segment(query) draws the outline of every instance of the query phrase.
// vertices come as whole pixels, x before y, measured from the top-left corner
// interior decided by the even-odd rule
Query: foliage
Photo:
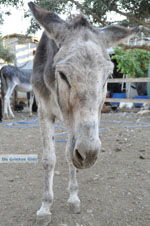
[[[149,22],[145,22],[145,19],[150,17],[149,14],[150,10],[150,6],[147,0],[104,0],[106,1],[100,0],[83,0],[81,5],[78,1],[74,0],[68,0],[77,5],[78,8],[81,8],[84,13],[88,15],[92,15],[93,19],[94,18],[95,22],[97,19],[96,17],[93,17],[93,14],[94,14],[100,18],[104,25],[109,23],[106,13],[109,12],[115,12],[126,17],[128,21],[128,24],[132,22],[134,25],[137,24],[141,24],[146,26],[150,26],[150,24]]]
[[[115,12],[126,17],[126,20],[124,21],[124,25],[128,26],[130,24],[135,25],[133,26],[138,25],[150,26],[149,19],[150,5],[147,0],[92,0],[83,0],[81,1],[73,0],[32,0],[36,3],[45,9],[53,11],[57,13],[66,14],[70,17],[70,14],[72,14],[75,7],[81,11],[81,13],[88,15],[91,20],[91,22],[97,23],[102,26],[103,25],[104,26],[110,24],[110,21],[108,20],[107,13],[110,12]],[[13,6],[18,7],[23,4],[23,0],[0,0],[0,5],[9,6],[9,5]],[[31,25],[29,31],[31,32],[35,32],[39,27],[36,23],[32,18]],[[25,12],[25,16],[30,16],[29,12]]]
[[[8,0],[0,0],[0,4],[2,5],[2,4],[6,6],[12,5],[13,6],[17,6],[19,4],[23,4],[23,0],[10,0],[12,1]]]
[[[0,12],[0,24],[3,24],[3,20],[4,22],[2,14]]]
[[[147,0],[104,0],[106,1],[100,0],[82,0],[81,2],[76,0],[50,0],[52,1],[46,0],[35,0],[36,3],[42,7],[48,10],[50,10],[59,13],[66,13],[69,17],[73,7],[74,5],[78,9],[83,13],[89,16],[90,19],[92,23],[98,23],[100,27],[101,26],[105,26],[111,23],[113,23],[108,20],[107,13],[110,12],[115,12],[126,17],[126,21],[123,21],[124,25],[128,26],[129,24],[133,26],[139,25],[150,26],[150,23],[145,20],[149,18],[150,6],[150,5]],[[32,20],[32,24],[30,29],[28,30],[30,31],[33,25],[35,28],[35,23],[33,19]],[[118,24],[122,24],[122,22],[117,21]]]
[[[14,61],[15,57],[16,56],[12,53],[11,52],[7,47],[6,49],[3,45],[3,41],[1,37],[0,40],[0,59],[1,59],[5,62],[10,63]]]
[[[5,15],[9,15],[7,16],[11,15],[10,9],[8,12],[7,7],[11,6],[19,8],[18,7],[21,5],[23,5],[23,0],[0,0],[0,6],[4,6],[7,8],[0,11],[0,24],[3,24],[4,20],[3,22],[3,16]]]
[[[121,48],[116,48],[113,57],[112,55],[112,59],[115,59],[117,62],[117,67],[118,71],[129,76],[130,77],[146,77],[148,72],[148,68],[150,57],[150,52],[146,50],[138,49],[131,49],[125,50]]]
[[[136,15],[136,18],[148,18],[149,16],[150,10],[150,6],[148,1],[146,0],[120,0],[121,7],[123,10],[123,7],[125,11],[128,12],[132,13],[135,17]]]
[[[50,11],[53,11],[59,14],[61,13],[62,14],[67,13],[65,14],[69,15],[68,9],[72,10],[70,9],[69,4],[66,4],[66,0],[50,0],[52,1],[46,0],[34,0],[36,1],[33,1],[41,7]],[[27,31],[28,34],[33,33],[34,33],[39,29],[40,29],[39,23],[38,25],[33,17],[31,19],[31,23],[29,29]],[[30,11],[26,12],[25,13],[25,17],[27,17],[31,15]],[[69,8],[66,7],[66,5],[69,7]]]

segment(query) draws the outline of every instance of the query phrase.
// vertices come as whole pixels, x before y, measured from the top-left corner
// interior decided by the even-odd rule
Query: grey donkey
[[[101,148],[101,142],[99,136],[99,124],[101,109],[105,99],[107,87],[107,80],[113,69],[113,65],[107,52],[107,48],[117,44],[124,39],[134,35],[138,32],[138,28],[129,29],[117,26],[110,26],[99,29],[91,26],[85,17],[80,15],[69,21],[65,21],[53,12],[49,12],[30,2],[29,5],[33,15],[39,23],[45,30],[39,43],[34,61],[32,80],[33,89],[38,100],[41,119],[46,123],[41,122],[41,128],[44,146],[43,155],[43,166],[45,171],[44,190],[41,207],[37,212],[38,216],[51,216],[51,206],[53,202],[53,182],[54,170],[56,161],[54,139],[54,123],[56,119],[63,120],[68,128],[69,132],[69,141],[66,148],[66,154],[69,165],[69,197],[68,202],[73,212],[80,213],[80,200],[78,196],[78,185],[76,177],[76,169],[83,169],[91,167],[95,163]]]
[[[13,112],[11,108],[10,100],[11,96],[12,95],[14,90],[22,92],[31,92],[30,104],[29,109],[30,107],[30,117],[32,114],[32,109],[33,99],[34,97],[32,91],[31,78],[32,70],[28,69],[21,69],[15,66],[11,65],[5,65],[7,66],[3,66],[0,71],[1,84],[2,94],[2,99],[4,107],[4,118],[9,118],[9,115],[12,119],[13,118],[15,117]]]

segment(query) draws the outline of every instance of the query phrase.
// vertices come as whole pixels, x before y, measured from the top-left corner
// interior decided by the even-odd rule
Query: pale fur
[[[68,22],[63,21],[55,14],[42,9],[31,2],[29,6],[35,18],[46,30],[43,34],[37,50],[34,63],[32,80],[33,88],[41,106],[42,116],[52,128],[55,119],[63,119],[70,133],[69,139],[66,150],[67,156],[67,160],[69,164],[69,189],[70,193],[68,201],[73,212],[80,213],[80,200],[78,196],[78,185],[76,177],[76,168],[82,169],[90,167],[96,162],[101,146],[101,142],[99,138],[99,126],[100,112],[105,99],[107,87],[107,80],[113,69],[113,65],[107,52],[107,45],[110,27],[102,31],[92,27],[87,21],[84,16],[80,15],[73,20]],[[54,156],[54,149],[53,130],[45,126],[43,130],[44,148],[43,153],[45,157],[43,164],[45,171],[45,183],[42,206],[37,213],[39,215],[46,215],[50,214],[49,208],[53,201],[53,194],[52,189],[53,183],[52,179],[56,160]],[[110,43],[114,43],[112,37],[113,28],[111,27]],[[125,36],[131,35],[131,31],[126,28]],[[123,40],[124,36],[120,38],[120,33],[119,38]],[[45,168],[45,160],[47,164]]]

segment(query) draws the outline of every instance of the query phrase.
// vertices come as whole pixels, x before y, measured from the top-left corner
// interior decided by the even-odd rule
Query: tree
[[[110,12],[115,12],[126,17],[126,18],[127,19],[122,22],[119,21],[118,23],[122,23],[127,26],[130,24],[130,26],[141,25],[148,27],[150,27],[150,5],[147,0],[92,0],[84,0],[80,1],[74,0],[35,0],[34,2],[46,9],[49,10],[59,13],[66,13],[69,17],[71,16],[73,7],[75,7],[85,14],[88,15],[92,23],[96,23],[100,26],[104,26],[110,24],[110,22],[108,19],[107,13]],[[0,0],[0,4],[7,5],[12,5],[17,7],[21,4],[23,4],[23,0]],[[34,19],[31,19],[31,25],[28,31],[33,33],[40,27],[36,24]],[[29,12],[25,12],[25,16],[29,16]]]
[[[9,7],[7,6],[20,7],[18,6],[23,5],[23,0],[10,0],[12,1],[8,0],[0,0],[0,6],[4,6]],[[8,11],[7,9],[4,11],[1,10],[0,15],[0,24],[3,24],[3,18],[4,14],[9,15],[11,14],[10,11]]]
[[[14,61],[15,57],[16,56],[12,53],[11,52],[9,49],[3,46],[3,41],[1,37],[0,39],[0,60],[3,60],[5,62],[10,63]]]
[[[104,0],[106,1],[100,0],[84,0],[82,4],[75,0],[68,0],[66,1],[70,1],[75,4],[76,4],[77,7],[81,9],[87,14],[92,16],[95,22],[96,21],[97,23],[97,17],[101,18],[100,19],[98,22],[101,20],[103,24],[107,24],[108,23],[106,14],[108,11],[111,12],[115,12],[126,17],[128,23],[131,22],[135,25],[135,24],[139,25],[150,26],[150,23],[145,21],[147,20],[145,19],[150,19],[150,5],[147,0]],[[95,14],[96,16],[96,17],[94,16]]]
[[[36,0],[35,2],[45,9],[57,12],[58,13],[62,12],[68,14],[70,17],[70,10],[71,12],[74,5],[78,9],[83,13],[89,16],[90,19],[92,23],[98,23],[99,26],[105,26],[110,24],[110,21],[108,20],[107,13],[110,12],[115,12],[126,17],[126,18],[127,19],[122,22],[119,21],[118,23],[128,26],[129,24],[134,26],[139,25],[144,25],[142,26],[150,27],[150,4],[148,4],[148,0],[104,0],[106,1],[100,0],[82,0],[82,3],[76,0],[50,0],[52,1],[44,0]],[[34,31],[38,28],[34,20],[32,19],[31,27],[30,27],[29,31]],[[34,30],[31,29],[34,28]]]

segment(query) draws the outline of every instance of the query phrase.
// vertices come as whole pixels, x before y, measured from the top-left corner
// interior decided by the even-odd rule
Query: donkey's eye
[[[64,80],[67,84],[70,89],[71,87],[71,86],[66,76],[63,72],[59,72],[59,74],[62,80]]]

